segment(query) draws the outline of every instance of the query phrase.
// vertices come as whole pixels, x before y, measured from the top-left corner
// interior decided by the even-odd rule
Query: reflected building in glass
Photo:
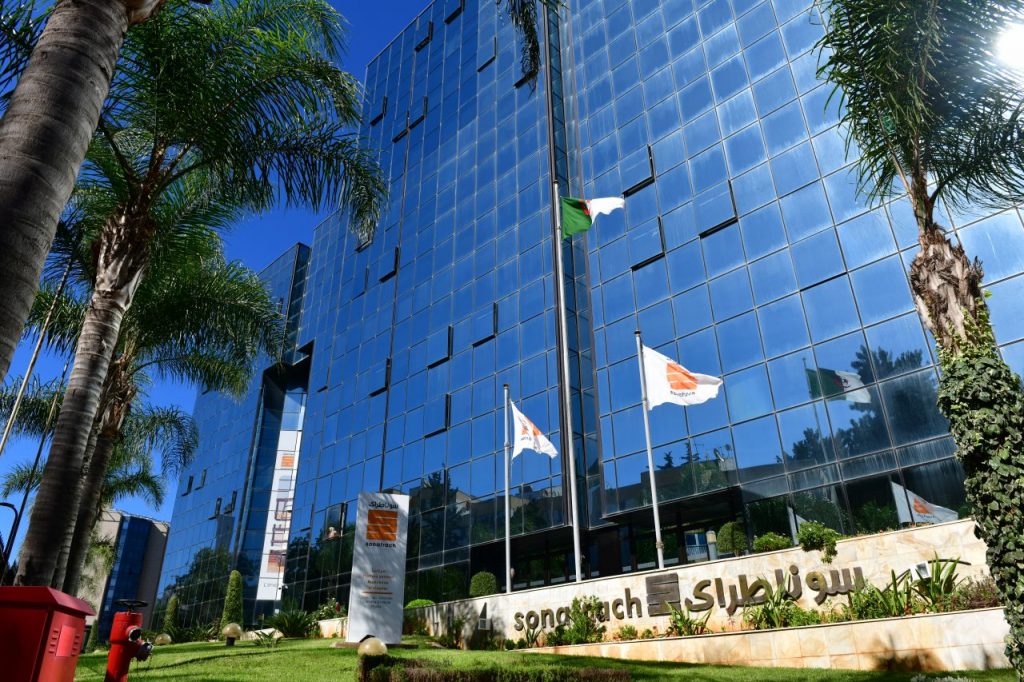
[[[736,522],[749,542],[769,531],[792,537],[800,523],[813,519],[849,535],[954,519],[965,514],[962,476],[945,421],[936,408],[937,375],[931,342],[915,311],[906,276],[917,242],[912,211],[905,200],[873,206],[857,194],[831,88],[816,77],[821,21],[808,0],[570,0],[558,16],[541,13],[542,68],[535,78],[522,74],[517,36],[492,0],[436,0],[368,65],[362,131],[389,178],[391,198],[372,241],[360,241],[340,214],[319,226],[301,281],[290,279],[293,354],[281,386],[301,393],[304,407],[280,598],[257,601],[257,561],[264,549],[272,477],[247,475],[244,464],[280,440],[283,426],[266,425],[266,389],[238,402],[212,395],[199,398],[203,453],[183,479],[216,466],[215,495],[178,497],[163,585],[174,590],[191,571],[211,586],[196,603],[212,603],[229,566],[245,565],[255,610],[285,601],[312,609],[331,596],[347,601],[356,497],[360,491],[391,490],[412,495],[407,596],[444,599],[466,596],[470,575],[483,569],[502,577],[504,523],[502,387],[564,454],[568,438],[560,381],[560,339],[565,336],[586,578],[654,568],[655,549],[634,334],[693,371],[724,378],[719,398],[694,407],[660,406],[650,416],[667,564],[707,560],[706,532]],[[574,579],[566,461],[527,452],[513,462],[511,500],[515,589]],[[1024,230],[1019,213],[944,213],[944,221],[985,265],[993,322],[1005,356],[1017,370],[1024,364]],[[555,282],[552,205],[554,182],[574,197],[626,196],[626,210],[600,217],[590,231],[565,243],[563,283]],[[211,505],[239,490],[239,516],[222,530]],[[568,300],[566,330],[559,329],[555,305],[558,284]]]

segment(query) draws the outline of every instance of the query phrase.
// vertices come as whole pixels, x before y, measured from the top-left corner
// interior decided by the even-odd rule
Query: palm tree
[[[938,344],[941,373],[938,403],[949,422],[967,478],[966,491],[976,522],[976,532],[988,545],[987,560],[1005,606],[1012,633],[1007,655],[1020,675],[1024,675],[1024,490],[1020,451],[1024,422],[1024,403],[1018,378],[1002,360],[995,343],[982,288],[983,266],[970,258],[939,221],[936,205],[1002,208],[1024,202],[1024,97],[1020,73],[1000,65],[993,56],[999,32],[1024,19],[1014,4],[985,0],[906,1],[900,0],[820,0],[827,31],[821,41],[821,72],[836,88],[849,141],[861,154],[856,167],[862,191],[879,200],[906,193],[918,225],[919,249],[910,267],[910,285],[919,313]]]
[[[0,85],[4,90],[17,80],[0,124],[0,246],[0,344],[0,379],[5,375],[27,318],[50,244],[97,125],[124,38],[130,25],[147,19],[160,4],[159,0],[80,0],[56,3],[44,23],[35,2],[0,2]]]
[[[64,495],[75,487],[89,442],[122,319],[132,303],[164,229],[178,229],[178,222],[164,218],[188,197],[219,208],[219,221],[209,225],[225,228],[244,211],[263,211],[279,201],[318,208],[341,197],[361,231],[374,229],[386,189],[378,167],[351,131],[358,122],[359,89],[355,80],[335,66],[343,41],[343,19],[324,0],[246,0],[196,12],[182,0],[173,0],[153,20],[132,29],[81,181],[94,216],[104,216],[95,245],[94,285],[75,351],[75,359],[23,550],[19,579],[24,584],[60,585],[60,555],[53,543],[70,527]]]
[[[65,592],[76,593],[89,542],[90,532],[102,507],[102,480],[117,460],[117,449],[131,444],[136,450],[157,448],[174,456],[163,459],[180,467],[192,450],[182,448],[191,441],[172,413],[136,409],[135,400],[154,375],[240,395],[247,388],[258,353],[274,356],[279,352],[282,337],[280,313],[258,277],[240,264],[224,262],[216,233],[189,223],[192,218],[210,218],[208,210],[187,210],[188,205],[163,216],[178,223],[160,233],[148,275],[140,284],[135,303],[124,318],[92,430],[82,477],[80,502],[70,510],[69,529],[55,545],[58,555],[55,581]],[[61,351],[73,348],[88,307],[89,284],[94,281],[93,242],[101,237],[93,233],[93,239],[78,240],[62,234],[55,249],[56,263],[72,261],[76,284],[60,298],[46,340]],[[37,325],[53,303],[54,289],[43,286],[30,321]],[[24,408],[34,415],[42,414],[35,401]],[[31,562],[27,553],[21,564]]]

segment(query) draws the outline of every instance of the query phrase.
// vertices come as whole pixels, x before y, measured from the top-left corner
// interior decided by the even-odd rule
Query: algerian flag
[[[672,403],[682,405],[695,405],[716,397],[723,382],[719,378],[691,372],[666,356],[644,345],[642,347],[644,368],[648,398],[650,408],[666,403]]]
[[[596,216],[602,214],[608,214],[615,210],[624,208],[624,199],[620,197],[609,197],[586,200],[569,197],[561,197],[561,226],[563,237],[568,239],[571,235],[587,231],[592,224]]]
[[[939,523],[956,520],[960,517],[957,512],[933,503],[929,502],[920,496],[895,482],[891,482],[893,495],[895,500],[899,523]]]
[[[868,404],[872,402],[871,395],[857,373],[821,368],[816,369],[807,368],[806,370],[810,393],[812,398],[820,398],[845,400],[849,402]]]
[[[513,459],[525,449],[529,449],[541,454],[546,454],[553,458],[559,454],[554,446],[526,416],[521,413],[510,399],[509,404],[511,406],[514,434],[513,451],[512,455]]]

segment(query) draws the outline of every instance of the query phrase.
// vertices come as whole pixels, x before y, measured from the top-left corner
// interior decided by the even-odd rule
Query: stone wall
[[[1003,650],[1008,628],[1001,608],[971,611],[762,631],[732,632],[684,638],[664,638],[624,642],[611,642],[533,649],[528,652],[702,664],[745,665],[763,667],[826,668],[858,670],[912,670],[931,671],[980,670],[1010,667]]]
[[[958,570],[961,577],[987,575],[984,544],[974,536],[971,519],[952,522],[848,539],[838,542],[838,554],[830,566],[822,563],[819,552],[806,552],[796,548],[676,567],[662,571],[648,571],[527,590],[441,604],[417,610],[432,635],[442,634],[455,620],[462,620],[466,639],[479,625],[489,626],[497,637],[519,640],[529,625],[548,629],[566,616],[567,608],[575,596],[596,595],[607,607],[609,636],[624,624],[631,624],[640,631],[649,628],[663,634],[668,627],[668,603],[686,603],[698,615],[711,611],[709,625],[717,630],[739,628],[744,600],[754,603],[764,591],[759,579],[765,579],[772,588],[785,583],[804,608],[828,608],[860,578],[877,585],[888,583],[891,571],[902,572],[937,556],[967,562]]]

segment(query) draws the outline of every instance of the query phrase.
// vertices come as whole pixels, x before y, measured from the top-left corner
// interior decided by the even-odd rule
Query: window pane
[[[770,477],[784,472],[776,423],[774,417],[769,416],[732,427],[740,480],[746,481]]]
[[[894,444],[899,445],[948,433],[948,422],[938,410],[937,403],[938,383],[935,371],[926,370],[884,382],[879,385],[885,402]]]
[[[786,457],[788,471],[794,471],[827,463],[835,459],[831,439],[824,435],[828,433],[828,419],[823,403],[816,402],[778,414],[778,418],[783,450]]]
[[[843,276],[803,291],[803,299],[812,339],[816,342],[835,336],[855,328],[858,324],[857,312],[848,280]]]

